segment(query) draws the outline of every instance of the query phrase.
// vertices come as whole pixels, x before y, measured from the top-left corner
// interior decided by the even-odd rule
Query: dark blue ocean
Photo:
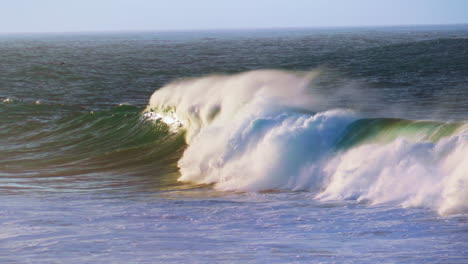
[[[423,263],[468,263],[468,25],[442,26],[167,32],[16,34],[0,35],[0,263]]]

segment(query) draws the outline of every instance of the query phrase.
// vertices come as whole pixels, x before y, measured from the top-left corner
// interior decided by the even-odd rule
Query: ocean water
[[[257,30],[253,31],[14,34],[0,36],[0,263],[468,263],[468,25],[421,27]]]

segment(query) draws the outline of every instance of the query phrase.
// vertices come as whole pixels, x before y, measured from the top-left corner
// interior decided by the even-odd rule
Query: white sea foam
[[[176,81],[156,91],[150,99],[149,108],[156,108],[161,109],[174,108],[177,116],[187,129],[187,139],[190,143],[194,136],[198,134],[200,130],[209,126],[221,126],[228,123],[242,115],[254,115],[258,112],[276,111],[282,107],[300,107],[306,109],[313,109],[309,106],[319,105],[319,100],[307,94],[309,90],[307,88],[309,83],[317,73],[312,72],[300,73],[271,70],[261,70],[232,75],[215,75],[198,78]]]
[[[462,129],[453,136],[443,138],[437,142],[414,142],[403,138],[399,138],[387,144],[366,144],[352,148],[331,158],[323,168],[325,179],[324,190],[316,196],[320,199],[350,199],[367,200],[373,203],[397,202],[405,207],[421,206],[433,209],[442,214],[464,213],[468,212],[468,166],[466,162],[468,155],[468,129]]]
[[[232,75],[216,75],[179,81],[170,84],[155,92],[151,98],[148,110],[153,109],[164,121],[164,114],[158,113],[158,109],[173,109],[172,121],[181,123],[187,131],[187,149],[178,163],[181,173],[179,180],[203,183],[214,183],[216,188],[223,190],[257,191],[273,189],[282,190],[306,190],[316,192],[316,199],[351,199],[364,200],[376,203],[395,203],[406,207],[421,206],[433,209],[441,214],[468,213],[468,166],[465,162],[468,157],[468,134],[466,129],[459,129],[457,133],[436,142],[432,142],[402,137],[387,143],[368,143],[337,151],[336,144],[343,132],[358,117],[352,111],[341,109],[323,109],[325,98],[316,95],[311,84],[317,73],[299,73],[270,70],[261,70]]]

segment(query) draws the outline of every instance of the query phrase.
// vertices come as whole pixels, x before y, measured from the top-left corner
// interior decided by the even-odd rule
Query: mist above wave
[[[368,201],[375,203],[395,203],[404,206],[423,206],[437,211],[441,214],[468,213],[468,168],[463,164],[468,155],[468,129],[462,124],[439,137],[438,124],[427,124],[425,128],[412,125],[412,135],[394,129],[387,141],[364,140],[343,149],[337,145],[342,142],[348,127],[361,117],[351,110],[334,108],[330,99],[314,91],[314,80],[319,72],[291,72],[275,70],[260,70],[231,75],[217,75],[181,80],[169,84],[153,93],[147,111],[165,113],[179,120],[186,130],[186,139],[188,146],[178,163],[181,174],[180,181],[191,181],[199,183],[213,183],[217,189],[243,191],[282,190],[303,190],[315,192],[317,199],[352,199]],[[367,128],[370,132],[379,134],[378,138],[386,137],[386,127]]]

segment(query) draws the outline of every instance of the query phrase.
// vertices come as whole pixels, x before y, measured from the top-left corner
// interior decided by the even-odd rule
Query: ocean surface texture
[[[468,26],[191,32],[91,33],[75,34],[13,34],[0,36],[0,263],[380,263],[468,263]]]

